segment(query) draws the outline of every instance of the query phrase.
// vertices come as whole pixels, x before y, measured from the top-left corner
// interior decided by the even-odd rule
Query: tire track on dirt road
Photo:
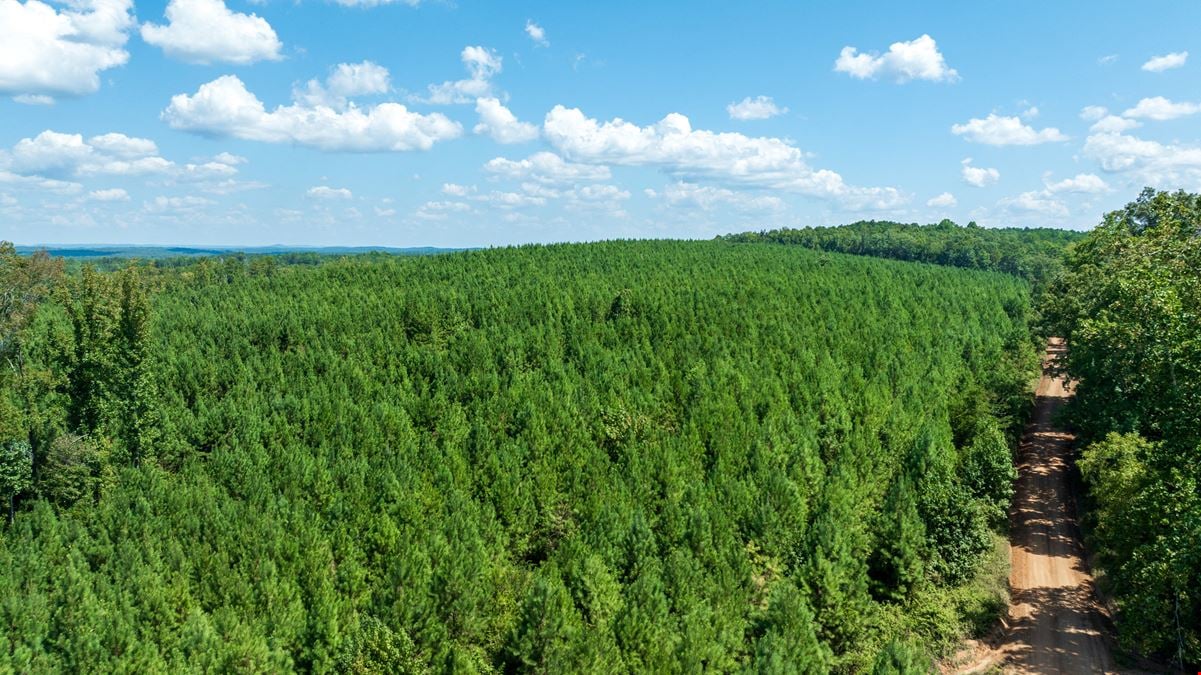
[[[1109,649],[1106,617],[1095,593],[1094,581],[1086,563],[1070,487],[1070,453],[1074,436],[1055,426],[1055,414],[1070,395],[1061,376],[1054,374],[1048,366],[1065,349],[1062,340],[1052,337],[1036,395],[1036,407],[1022,440],[1016,497],[1011,513],[1011,558],[1009,626],[1001,647],[1006,673],[1118,673]]]

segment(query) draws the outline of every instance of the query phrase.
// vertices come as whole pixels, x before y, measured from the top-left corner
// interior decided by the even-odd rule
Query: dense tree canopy
[[[1093,539],[1106,584],[1120,607],[1120,636],[1131,648],[1193,663],[1201,662],[1201,236],[1201,195],[1147,191],[1125,208],[1108,214],[1101,225],[1070,251],[1065,276],[1054,290],[1048,317],[1070,346],[1064,365],[1077,387],[1069,418],[1080,428],[1086,445],[1080,465],[1093,502]]]
[[[0,474],[21,512],[0,539],[0,623],[6,627],[0,670],[156,671],[177,670],[412,672],[914,671],[981,606],[963,591],[987,554],[1011,491],[1010,447],[1026,406],[1034,355],[1029,329],[1029,285],[1011,276],[820,253],[789,247],[701,242],[615,242],[481,251],[425,258],[364,257],[296,267],[234,258],[166,268],[72,273],[22,328],[21,353],[37,381],[5,381],[4,466],[32,465],[27,482]]]

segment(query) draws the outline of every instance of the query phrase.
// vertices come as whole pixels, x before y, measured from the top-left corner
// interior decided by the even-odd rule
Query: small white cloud
[[[1138,119],[1145,118],[1160,121],[1169,120],[1192,115],[1201,112],[1201,104],[1186,102],[1174,102],[1162,96],[1141,99],[1136,106],[1121,113],[1124,117]]]
[[[303,88],[294,88],[292,97],[296,102],[313,107],[324,106],[341,110],[347,109],[349,98],[358,96],[384,94],[390,90],[390,75],[387,69],[369,61],[351,64],[347,63],[339,64],[332,69],[324,82],[314,79],[309,80]]]
[[[484,166],[484,170],[496,176],[516,180],[559,185],[608,180],[611,176],[611,171],[607,166],[568,162],[554,153],[542,151],[522,160],[514,160],[498,157],[487,162]]]
[[[334,188],[324,185],[309,188],[306,193],[310,197],[320,199],[333,200],[350,199],[354,196],[348,188]]]
[[[1053,198],[1046,191],[1029,191],[1007,199],[1001,200],[1000,204],[1010,210],[1034,213],[1046,216],[1057,217],[1065,217],[1069,215],[1069,211],[1065,204]]]
[[[26,105],[52,105],[56,102],[53,97],[45,95],[22,94],[13,97],[13,101]]]
[[[0,94],[16,95],[21,103],[44,103],[49,97],[89,95],[100,88],[100,72],[124,65],[130,56],[125,48],[129,31],[134,25],[132,0],[79,0],[61,3],[62,9],[37,0],[1,0],[0,5]]]
[[[1090,128],[1090,133],[1105,133],[1110,132],[1117,133],[1140,127],[1143,125],[1135,120],[1113,115],[1106,115],[1095,122]]]
[[[773,195],[754,194],[711,186],[704,186],[680,181],[666,186],[660,194],[650,190],[647,195],[656,198],[661,197],[670,206],[674,208],[686,207],[709,211],[722,206],[727,206],[738,212],[750,213],[755,212],[781,212],[787,207],[782,199]]]
[[[1052,126],[1038,131],[1023,123],[1020,118],[999,116],[991,112],[986,118],[974,118],[963,124],[954,124],[951,129],[953,134],[962,136],[968,141],[998,146],[1013,145],[1033,145],[1050,142],[1060,142],[1067,141],[1068,137]]]
[[[566,193],[569,200],[584,202],[596,202],[621,201],[629,199],[631,195],[627,190],[622,189],[617,186],[604,184],[605,185],[585,185],[574,188]]]
[[[390,87],[389,70],[370,61],[364,61],[360,63],[350,64],[346,63],[338,64],[327,79],[328,90],[336,96],[345,97],[352,97],[361,95],[386,93]]]
[[[193,213],[206,206],[213,204],[212,200],[191,195],[172,197],[161,196],[155,197],[153,201],[144,202],[143,207],[145,211],[152,213],[170,212],[175,213]]]
[[[545,47],[550,45],[546,37],[545,30],[538,24],[531,20],[527,20],[524,31],[530,39],[534,41],[536,45]]]
[[[476,111],[480,118],[480,122],[474,127],[475,134],[486,134],[499,143],[508,144],[526,142],[536,139],[539,134],[538,127],[532,124],[519,121],[513,113],[496,98],[479,98],[476,103]]]
[[[220,195],[224,195],[253,190],[264,189],[271,186],[267,184],[259,181],[242,181],[230,179],[205,182],[199,185],[199,189],[208,193]]]
[[[475,201],[498,208],[507,210],[546,205],[547,200],[543,196],[507,191],[495,191],[477,196],[471,198]]]
[[[155,143],[148,139],[127,136],[120,133],[107,133],[90,138],[87,143],[97,151],[126,159],[139,158],[158,154],[158,149]]]
[[[955,207],[958,202],[954,195],[948,192],[944,192],[930,199],[925,204],[930,207],[946,208]]]
[[[96,190],[89,193],[88,197],[90,200],[102,202],[125,202],[130,200],[128,193],[123,189],[118,188],[108,189]]]
[[[1077,176],[1052,183],[1047,183],[1046,189],[1049,194],[1068,193],[1098,194],[1108,192],[1109,186],[1103,179],[1093,174],[1078,174]]]
[[[219,163],[229,166],[236,166],[246,163],[248,160],[244,157],[227,152],[222,152],[213,157],[213,161]]]
[[[466,46],[461,53],[461,60],[469,75],[468,79],[445,82],[428,86],[429,94],[426,98],[414,97],[415,101],[424,103],[440,105],[473,103],[476,99],[489,97],[493,95],[491,79],[502,71],[503,65],[502,58],[493,50],[480,46]]]
[[[1094,121],[1099,120],[1108,114],[1108,109],[1103,106],[1090,105],[1081,109],[1080,118],[1086,121]]]
[[[835,63],[835,71],[844,72],[857,79],[874,79],[879,76],[893,77],[899,83],[915,80],[926,80],[938,82],[956,82],[959,78],[957,71],[947,66],[944,56],[939,52],[934,39],[925,34],[911,41],[893,43],[885,54],[861,53],[853,46],[844,47]]]
[[[1119,58],[1119,54],[1110,54],[1098,58],[1098,64],[1104,66],[1109,65],[1116,62]]]
[[[997,169],[971,166],[972,160],[970,157],[960,161],[962,166],[961,175],[964,182],[974,187],[982,188],[995,183],[1000,180],[1000,174]]]
[[[420,4],[422,0],[333,0],[338,4],[343,6],[361,8],[370,8],[378,6],[397,3],[407,5],[411,7],[416,7]]]
[[[191,163],[185,164],[182,168],[184,177],[191,179],[201,180],[215,178],[228,177],[237,173],[237,169],[233,166],[225,163],[214,161],[199,163]]]
[[[330,151],[354,151],[361,152],[427,150],[436,142],[457,138],[462,134],[462,126],[439,113],[425,115],[410,111],[402,104],[391,102],[361,107],[350,105],[344,110],[308,101],[299,101],[267,111],[263,103],[236,76],[226,75],[203,85],[193,95],[181,94],[174,96],[161,116],[171,127],[210,136],[229,137],[273,143],[295,143]]]
[[[1036,118],[1040,113],[1039,107],[1034,106],[1030,106],[1020,114],[1021,119],[1026,120],[1030,120]]]
[[[1141,66],[1142,70],[1150,72],[1159,72],[1184,66],[1190,53],[1183,51],[1154,57],[1150,59]]]
[[[428,201],[419,208],[415,213],[415,217],[424,220],[444,220],[453,214],[459,214],[471,212],[473,209],[472,205],[463,202],[449,201]]]
[[[78,193],[83,187],[79,183],[46,178],[41,176],[27,176],[0,169],[0,185],[12,185],[24,188],[33,188],[63,194]]]
[[[777,105],[771,97],[762,95],[754,98],[746,97],[741,102],[728,104],[726,109],[731,119],[740,120],[760,120],[782,115],[788,112],[788,108]]]
[[[475,186],[470,187],[459,184],[451,183],[444,183],[441,189],[443,194],[462,197],[475,192]]]
[[[374,208],[375,216],[385,218],[391,217],[396,215],[397,213],[396,209],[392,208],[383,208],[376,206]]]
[[[164,12],[169,23],[162,25],[147,23],[142,25],[141,33],[143,40],[162,49],[167,56],[191,63],[202,64],[220,63],[247,64],[265,60],[280,60],[282,45],[275,32],[266,20],[254,14],[243,14],[231,11],[222,0],[170,0]]]

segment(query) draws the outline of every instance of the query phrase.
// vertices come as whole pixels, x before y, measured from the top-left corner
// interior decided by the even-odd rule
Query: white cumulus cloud
[[[334,188],[324,185],[311,187],[307,190],[306,194],[311,197],[319,199],[349,199],[353,197],[352,192],[346,188]]]
[[[237,165],[245,163],[246,159],[227,153],[222,153],[210,159],[184,163],[176,163],[161,156],[155,143],[148,139],[128,136],[120,133],[107,133],[86,138],[82,135],[46,130],[34,137],[21,139],[8,152],[0,151],[0,172],[20,177],[23,185],[37,185],[40,181],[43,187],[57,187],[63,177],[85,178],[99,176],[154,176],[160,183],[169,184],[187,182],[205,191],[220,194],[263,187],[261,183],[240,181],[233,178],[238,172]]]
[[[311,79],[301,88],[293,88],[293,101],[312,107],[322,106],[345,110],[351,97],[385,94],[390,90],[390,75],[387,69],[370,61],[364,61],[359,63],[342,63],[333,67],[324,82],[317,79]]]
[[[558,105],[547,114],[543,127],[544,136],[567,160],[580,163],[659,167],[669,174],[687,180],[706,179],[738,185],[766,187],[837,200],[851,209],[888,209],[903,204],[909,197],[892,187],[863,187],[848,185],[837,172],[810,167],[799,149],[782,139],[767,137],[754,138],[738,133],[694,130],[687,116],[676,113],[669,114],[657,123],[643,127],[618,118],[604,122],[586,117],[581,110]]]
[[[1047,182],[1046,191],[1051,194],[1066,193],[1100,194],[1109,191],[1109,186],[1103,179],[1093,174],[1078,174],[1073,178],[1069,178],[1056,182]]]
[[[47,178],[40,176],[28,176],[12,172],[5,169],[0,164],[0,185],[14,186],[20,188],[31,188],[60,193],[74,193],[82,190],[82,185],[76,182]]]
[[[167,212],[178,214],[183,213],[187,214],[194,213],[214,203],[211,199],[190,195],[182,196],[157,196],[151,201],[143,202],[143,209],[149,213],[163,213]]]
[[[269,110],[236,76],[226,75],[200,86],[194,95],[181,94],[174,96],[161,116],[171,127],[211,136],[230,137],[273,143],[294,143],[329,151],[352,151],[359,152],[425,150],[437,142],[460,137],[463,127],[439,113],[423,114],[410,111],[401,103],[387,102],[372,106],[360,107],[348,102],[344,109],[310,101],[298,101]]]
[[[785,209],[785,204],[782,199],[776,196],[747,193],[714,186],[705,186],[681,181],[667,186],[654,196],[662,198],[672,208],[686,207],[708,211],[725,205],[739,212],[766,212],[781,211]]]
[[[89,193],[88,197],[90,200],[102,202],[125,202],[131,200],[126,190],[119,188],[108,189],[96,190]]]
[[[1012,211],[1035,213],[1041,215],[1060,218],[1066,217],[1070,214],[1067,206],[1062,202],[1054,198],[1044,191],[1029,191],[1007,199],[1001,200],[1000,204]]]
[[[467,79],[458,80],[429,85],[429,93],[427,97],[414,97],[415,101],[431,104],[442,105],[471,103],[480,98],[490,97],[493,93],[491,79],[503,70],[503,60],[495,51],[481,46],[467,46],[461,51],[460,58],[469,75]]]
[[[938,82],[956,82],[959,78],[957,71],[947,65],[944,57],[938,50],[935,40],[927,34],[910,41],[893,43],[885,54],[859,53],[857,48],[850,46],[844,47],[835,63],[835,71],[844,72],[857,79],[874,79],[881,76],[893,78],[900,83],[916,80],[926,80]]]
[[[1126,118],[1113,115],[1106,115],[1098,120],[1090,126],[1090,133],[1121,132],[1140,127],[1143,125],[1136,120]]]
[[[165,174],[177,169],[174,163],[159,156],[157,146],[150,140],[112,133],[95,136],[85,140],[81,134],[70,134],[46,130],[32,138],[24,138],[17,142],[9,153],[0,158],[0,166],[23,175],[38,175],[43,174],[64,176]]]
[[[0,94],[19,96],[24,103],[45,103],[53,97],[85,95],[97,91],[100,85],[99,73],[127,63],[129,55],[125,48],[129,32],[134,24],[132,0],[77,0],[66,3],[62,10],[38,0],[0,0]]]
[[[994,168],[977,167],[972,165],[972,159],[969,157],[961,161],[961,175],[964,182],[974,187],[982,188],[995,183],[1000,180],[1000,174],[998,170]]]
[[[754,98],[746,97],[740,102],[728,104],[726,109],[731,119],[742,120],[757,120],[766,119],[788,113],[788,108],[777,105],[771,97],[762,95]]]
[[[414,214],[417,218],[424,220],[444,220],[453,214],[469,213],[474,209],[471,205],[463,202],[453,201],[428,201],[421,206]]]
[[[951,129],[953,134],[962,136],[968,141],[997,146],[1014,145],[1033,145],[1050,142],[1065,142],[1069,138],[1056,128],[1050,127],[1039,130],[1025,124],[1018,116],[1006,117],[991,113],[985,118],[974,118],[963,124],[954,124]]]
[[[1165,187],[1178,187],[1187,183],[1191,189],[1201,189],[1201,147],[1153,141],[1117,132],[1106,132],[1089,135],[1084,146],[1084,155],[1098,162],[1105,171],[1113,173],[1124,173],[1145,184],[1156,184]]]
[[[519,121],[513,113],[496,98],[479,98],[476,103],[476,111],[481,121],[474,127],[475,134],[486,134],[499,143],[510,144],[530,141],[538,138],[539,132],[537,125]]]
[[[444,183],[441,189],[442,193],[453,196],[465,196],[476,191],[474,186],[466,186],[454,183]]]
[[[607,180],[612,176],[608,166],[568,162],[556,154],[543,151],[521,160],[514,160],[498,157],[487,162],[484,166],[485,171],[499,177],[523,181],[531,181],[544,184],[572,184],[580,182],[590,182]]]
[[[926,203],[927,206],[932,207],[947,208],[956,206],[958,202],[954,195],[948,192],[944,192],[930,199]]]
[[[165,11],[167,25],[144,23],[140,29],[143,40],[162,49],[167,56],[188,62],[200,64],[220,63],[247,64],[265,60],[279,60],[282,44],[273,29],[266,20],[254,14],[244,14],[231,11],[222,0],[170,0]]]
[[[1099,120],[1108,115],[1108,110],[1105,106],[1089,105],[1081,109],[1080,118],[1087,121],[1094,121]]]
[[[1162,96],[1141,99],[1133,108],[1128,109],[1122,113],[1122,117],[1139,119],[1143,118],[1161,121],[1169,120],[1191,115],[1201,112],[1201,104],[1188,102],[1174,102]]]
[[[1142,65],[1142,70],[1152,72],[1159,72],[1184,66],[1187,60],[1189,53],[1185,51],[1152,57]]]

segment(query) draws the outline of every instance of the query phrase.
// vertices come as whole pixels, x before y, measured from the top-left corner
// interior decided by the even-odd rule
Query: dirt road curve
[[[1082,546],[1069,491],[1067,454],[1073,437],[1053,426],[1053,416],[1068,395],[1061,379],[1044,372],[1036,393],[1036,408],[1021,445],[1019,475],[1012,514],[1011,571],[1010,583],[1012,596],[1008,630],[1000,649],[1005,673],[1118,673],[1105,640],[1103,616],[1094,594],[1092,578],[1084,562]],[[1052,356],[1063,349],[1062,341],[1054,338],[1047,349]]]

